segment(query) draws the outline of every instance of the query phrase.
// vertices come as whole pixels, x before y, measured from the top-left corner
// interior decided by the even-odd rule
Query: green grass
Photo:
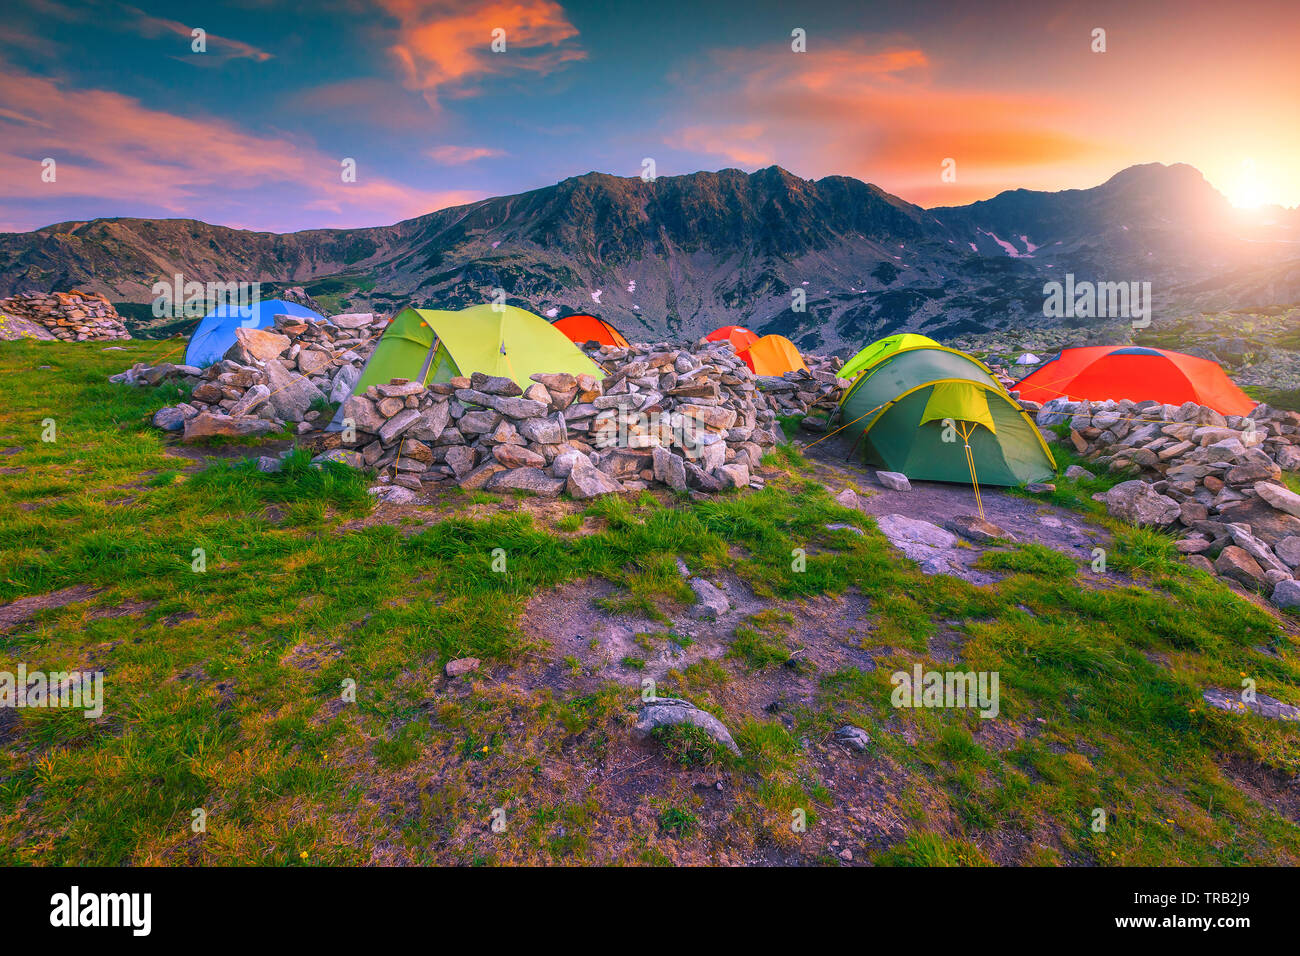
[[[845,814],[865,804],[860,780],[874,781],[871,802],[907,828],[867,832],[875,863],[973,866],[987,861],[1111,865],[1300,863],[1300,837],[1284,806],[1233,783],[1232,766],[1285,780],[1300,771],[1294,728],[1206,709],[1199,692],[1254,678],[1261,693],[1300,703],[1300,669],[1291,635],[1272,615],[1179,561],[1168,537],[1111,523],[1089,495],[1120,479],[1059,483],[1055,496],[1110,530],[1106,576],[1084,575],[1064,556],[1029,543],[986,550],[979,563],[1001,579],[984,588],[947,576],[926,577],[891,550],[865,514],[840,508],[791,449],[780,452],[787,473],[760,492],[691,499],[623,496],[578,505],[550,526],[494,496],[448,495],[442,503],[478,511],[402,527],[374,522],[364,478],[336,465],[314,468],[301,450],[272,476],[217,456],[195,462],[175,454],[148,418],[175,393],[108,385],[107,375],[176,350],[176,342],[133,342],[129,353],[58,344],[6,343],[0,355],[6,398],[0,414],[0,604],[80,586],[92,592],[0,635],[0,669],[103,669],[106,713],[96,722],[66,711],[24,711],[0,726],[0,864],[261,864],[675,862],[686,845],[716,840],[738,852],[820,863]],[[606,612],[664,619],[616,681],[588,676],[586,641],[549,648],[521,624],[531,597],[590,578],[613,586]],[[947,669],[931,651],[942,635],[957,642],[958,667],[1000,674],[1000,717],[987,723],[969,711],[891,708],[890,673],[920,664]],[[661,695],[684,696],[724,720],[743,752],[736,759],[693,728],[670,728],[646,746],[629,733],[649,663],[670,639],[704,657],[657,680]],[[714,651],[675,632],[693,597],[676,567],[679,556],[697,573],[731,572],[767,604]],[[804,627],[805,603],[852,594],[868,608],[849,630]],[[834,730],[848,722],[869,730],[872,749],[844,776],[826,761]],[[474,677],[447,681],[442,665],[470,655],[485,663]],[[833,662],[799,652],[799,667],[777,667],[814,640]],[[1088,827],[1097,806],[1112,820],[1104,834]],[[701,806],[691,786],[722,782]],[[57,441],[41,442],[44,419],[56,420]],[[207,812],[207,832],[191,830],[194,809]],[[506,551],[508,572],[492,570],[496,548]],[[853,524],[863,535],[825,530],[830,523]],[[807,552],[806,570],[792,570],[795,549]],[[762,710],[784,687],[781,711]]]

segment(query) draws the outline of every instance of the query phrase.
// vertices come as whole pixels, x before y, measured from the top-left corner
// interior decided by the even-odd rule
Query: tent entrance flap
[[[947,419],[978,423],[996,435],[997,429],[983,388],[972,382],[942,382],[933,387],[919,423],[923,425],[931,421],[942,421]]]

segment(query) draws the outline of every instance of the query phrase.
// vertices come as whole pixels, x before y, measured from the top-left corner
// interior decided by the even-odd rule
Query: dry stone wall
[[[74,342],[120,340],[131,338],[114,306],[102,295],[75,290],[68,292],[38,293],[19,293],[0,301],[0,334],[4,334],[4,325],[18,326],[20,322],[6,323],[3,316],[20,320],[26,336]],[[42,335],[36,330],[43,330],[46,334]]]
[[[1085,459],[1113,472],[1132,471],[1136,477],[1118,484],[1099,497],[1113,516],[1141,525],[1167,528],[1181,534],[1177,546],[1195,566],[1272,596],[1276,604],[1300,605],[1300,582],[1294,579],[1300,564],[1300,497],[1286,486],[1285,474],[1300,471],[1300,414],[1259,405],[1247,416],[1226,416],[1190,401],[1178,407],[1150,401],[1071,402],[1059,399],[1042,406],[1024,401],[1043,429],[1068,424],[1067,440]],[[1087,473],[1078,465],[1065,472],[1070,478]]]

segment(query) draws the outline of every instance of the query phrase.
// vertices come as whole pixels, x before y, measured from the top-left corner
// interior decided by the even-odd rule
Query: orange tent
[[[705,337],[705,341],[711,342],[727,340],[731,342],[734,350],[739,353],[751,347],[759,338],[756,334],[744,327],[732,325],[718,328]]]
[[[790,371],[801,370],[807,371],[807,367],[794,344],[784,337],[777,335],[768,335],[759,339],[745,351],[740,353],[741,357],[756,375],[765,376],[780,376]]]
[[[612,325],[600,318],[587,314],[573,314],[554,321],[552,325],[573,342],[580,345],[593,340],[605,345],[627,347],[629,343]]]
[[[1223,414],[1245,415],[1257,404],[1236,386],[1216,362],[1177,352],[1138,346],[1101,346],[1064,349],[1013,386],[1022,399],[1043,402],[1056,398],[1096,401],[1109,399],[1152,400],[1177,406],[1189,401],[1210,407]]]

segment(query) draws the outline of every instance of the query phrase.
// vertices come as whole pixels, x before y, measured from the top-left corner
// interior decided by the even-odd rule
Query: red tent
[[[749,349],[759,338],[756,334],[744,327],[733,325],[718,328],[705,337],[705,341],[710,342],[728,340],[732,343],[734,350],[739,353]]]
[[[1129,399],[1135,401],[1154,400],[1177,406],[1189,401],[1210,407],[1223,414],[1245,415],[1257,404],[1236,386],[1216,362],[1176,352],[1139,346],[1099,346],[1064,349],[1013,386],[1022,399],[1043,402],[1059,397],[1092,401]]]
[[[605,345],[627,347],[629,343],[612,325],[600,318],[587,314],[573,314],[554,321],[553,325],[574,343],[581,345],[593,340]]]

